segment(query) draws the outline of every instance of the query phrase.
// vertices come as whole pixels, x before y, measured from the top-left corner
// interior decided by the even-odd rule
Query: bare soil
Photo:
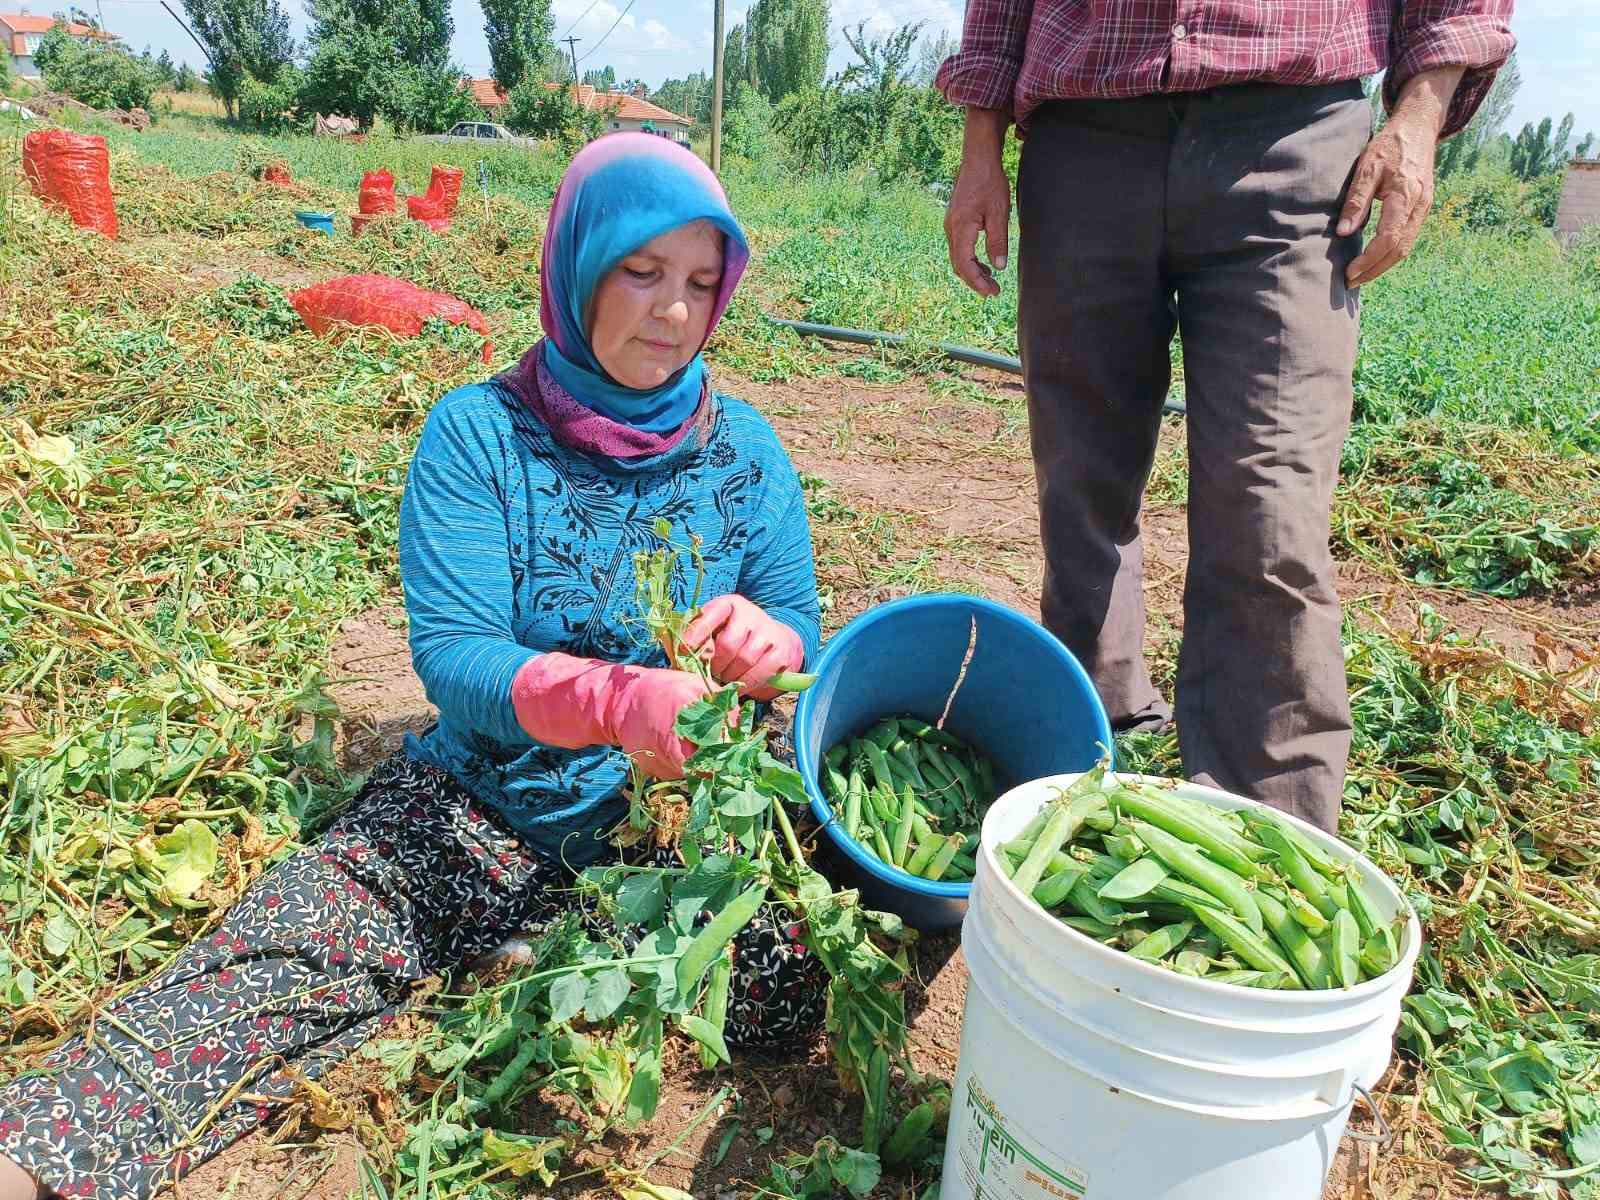
[[[830,627],[900,590],[892,581],[903,558],[932,551],[933,578],[989,595],[1037,618],[1041,565],[1037,539],[1037,504],[1019,390],[1008,377],[975,372],[965,396],[939,395],[922,379],[886,387],[840,379],[779,384],[732,381],[734,390],[769,413],[802,473],[819,478],[849,513],[840,526],[892,519],[904,536],[870,562],[840,551],[839,533],[816,521],[823,583],[835,591]],[[661,1154],[648,1177],[711,1200],[729,1200],[764,1175],[769,1161],[783,1149],[805,1150],[824,1133],[852,1140],[859,1120],[859,1102],[843,1094],[821,1042],[807,1055],[786,1061],[743,1057],[735,1068],[706,1073],[682,1046],[668,1066],[659,1119],[652,1126],[588,1152],[578,1166],[638,1166]],[[1600,644],[1600,592],[1508,603],[1411,584],[1361,563],[1345,562],[1338,568],[1344,597],[1399,628],[1412,628],[1424,603],[1465,633],[1480,633],[1523,661],[1571,655]],[[401,608],[389,605],[345,622],[332,655],[333,692],[344,710],[339,751],[351,769],[369,766],[433,716],[410,667]],[[361,1196],[358,1143],[348,1131],[315,1137],[281,1123],[252,1135],[198,1169],[168,1194],[175,1200],[340,1200]],[[953,1077],[967,978],[957,936],[922,938],[907,987],[912,1056],[919,1070]],[[1415,1200],[1448,1200],[1474,1194],[1440,1178],[1419,1149],[1413,1116],[1389,1106],[1402,1138],[1382,1154],[1347,1137],[1330,1177],[1323,1200],[1402,1196]],[[1181,505],[1149,504],[1143,518],[1153,639],[1180,631],[1186,536]],[[328,1085],[382,1122],[381,1105],[360,1062],[333,1071]],[[928,1180],[898,1175],[885,1181],[881,1194],[915,1198]],[[598,1172],[558,1193],[571,1197],[612,1195]],[[674,1150],[669,1147],[725,1086],[733,1090]],[[1164,434],[1164,456],[1181,453],[1181,431],[1175,425]],[[1370,1130],[1370,1116],[1358,1112],[1351,1127]]]

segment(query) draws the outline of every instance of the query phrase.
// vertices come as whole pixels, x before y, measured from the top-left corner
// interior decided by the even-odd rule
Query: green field
[[[340,756],[328,674],[339,622],[397,601],[397,504],[422,417],[446,389],[482,375],[475,336],[442,329],[406,343],[374,331],[323,341],[302,328],[284,292],[339,273],[381,271],[460,296],[488,315],[498,370],[538,337],[537,246],[561,164],[555,153],[490,155],[481,194],[471,153],[421,142],[237,139],[206,118],[173,114],[149,133],[109,132],[122,236],[111,245],[79,236],[20,185],[10,127],[0,126],[0,346],[0,902],[0,1020],[7,1073],[20,1069],[211,926],[254,877],[318,831],[370,766]],[[1464,232],[1439,215],[1409,263],[1365,291],[1356,419],[1335,509],[1335,548],[1359,580],[1345,631],[1357,726],[1343,833],[1406,887],[1429,936],[1399,1036],[1402,1053],[1379,1098],[1403,1138],[1382,1176],[1468,1196],[1478,1184],[1518,1196],[1600,1199],[1600,586],[1600,288],[1546,239]],[[1009,431],[967,470],[1008,469],[1026,452],[1019,399],[992,376],[958,376],[926,350],[942,339],[1014,354],[1015,290],[986,305],[959,289],[945,264],[939,202],[923,189],[862,178],[789,178],[770,164],[730,163],[729,192],[757,247],[756,267],[711,353],[724,390],[790,398],[787,420],[808,421],[798,397],[818,397],[817,435],[899,440],[902,471],[943,469],[916,459],[915,414],[952,408]],[[447,1121],[429,1079],[480,1090],[510,1059],[463,1034],[493,991],[434,1003],[448,1015],[384,1056],[388,1118],[355,1124],[369,1194],[411,1198],[538,1191],[541,1169],[601,1188],[601,1161],[644,1169],[603,1109],[551,1115],[522,1102]],[[923,514],[822,474],[809,479],[824,591],[842,615],[896,588],[939,586],[959,553],[929,540]],[[308,236],[292,217],[303,206],[351,212],[361,171],[387,164],[405,190],[421,191],[436,160],[469,170],[456,227],[443,237],[402,221],[359,239]],[[912,334],[906,351],[839,354],[774,328],[760,312]],[[737,1134],[753,1162],[812,1147],[750,1116]],[[1178,423],[1171,422],[1156,498],[1180,512],[1184,481]],[[1176,773],[1174,740],[1141,738],[1122,746],[1125,763]],[[842,420],[819,399],[844,390],[898,405],[897,425],[868,407]],[[301,188],[285,195],[240,171],[267,156],[285,159]],[[735,1067],[716,1078],[753,1106],[773,1077]],[[921,1162],[877,1193],[921,1192],[938,1170]],[[842,1095],[822,1118],[849,1137],[856,1102]],[[1169,635],[1153,647],[1166,668],[1176,645]]]

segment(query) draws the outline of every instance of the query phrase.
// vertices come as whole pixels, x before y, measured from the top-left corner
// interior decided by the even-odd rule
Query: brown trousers
[[[1350,716],[1329,540],[1330,503],[1351,408],[1359,306],[1343,275],[1361,240],[1333,236],[1334,221],[1356,159],[1370,135],[1370,114],[1357,83],[1313,87],[1248,85],[1189,95],[1058,102],[1035,113],[1024,144],[1018,188],[1020,331],[1046,561],[1042,617],[1091,672],[1116,728],[1154,724],[1170,715],[1145,666],[1140,511],[1170,380],[1169,343],[1181,329],[1188,415],[1190,548],[1176,694],[1177,730],[1189,777],[1259,799],[1332,830],[1337,820],[1350,737]]]

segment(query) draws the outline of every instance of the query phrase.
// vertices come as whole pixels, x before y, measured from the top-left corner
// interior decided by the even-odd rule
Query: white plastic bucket
[[[997,800],[986,815],[962,944],[970,974],[940,1200],[1220,1200],[1318,1200],[1358,1088],[1374,1087],[1389,1064],[1394,1033],[1421,943],[1421,929],[1393,882],[1339,841],[1300,821],[1298,830],[1337,859],[1354,862],[1380,915],[1408,913],[1397,966],[1380,978],[1347,990],[1277,991],[1206,982],[1139,961],[1066,927],[1024,896],[999,869],[996,854],[1075,774],[1022,784]],[[1178,794],[1224,809],[1243,808],[1253,802],[1213,789],[1184,783]]]

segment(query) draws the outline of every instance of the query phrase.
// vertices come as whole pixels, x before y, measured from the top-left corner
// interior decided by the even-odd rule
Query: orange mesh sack
[[[262,171],[261,178],[263,182],[279,186],[292,186],[292,178],[287,164],[280,161],[276,161],[267,165]]]
[[[364,173],[359,190],[358,211],[362,214],[369,215],[387,214],[396,212],[396,202],[393,174],[385,168]]]
[[[417,336],[428,319],[440,318],[452,324],[465,325],[484,336],[482,359],[487,364],[493,355],[489,328],[483,313],[455,297],[423,289],[405,280],[383,275],[347,275],[290,294],[289,301],[312,331],[322,336],[342,324],[356,326],[381,326],[403,337]]]
[[[460,168],[434,165],[428,191],[422,197],[412,196],[407,198],[408,215],[416,220],[437,220],[452,218],[460,193],[464,174]]]
[[[64,209],[75,225],[97,231],[115,240],[118,231],[114,200],[109,175],[109,157],[105,139],[97,135],[82,135],[59,128],[29,132],[23,142],[23,171],[34,192],[50,205]]]

